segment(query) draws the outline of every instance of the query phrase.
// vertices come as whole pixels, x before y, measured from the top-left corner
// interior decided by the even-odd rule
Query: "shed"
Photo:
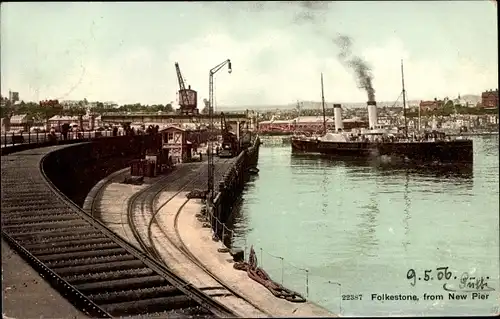
[[[187,141],[187,132],[183,129],[176,126],[170,126],[160,131],[162,138],[162,148],[167,148],[169,156],[174,164],[180,163],[187,162],[191,161],[191,150],[192,144]]]
[[[18,115],[13,115],[10,119],[10,129],[15,130],[21,129],[28,130],[29,127],[31,123],[32,125],[32,120],[30,116],[27,114],[22,114]]]
[[[20,126],[29,122],[30,118],[27,114],[23,114],[19,115],[13,115],[10,119],[11,126],[12,125],[16,125]]]

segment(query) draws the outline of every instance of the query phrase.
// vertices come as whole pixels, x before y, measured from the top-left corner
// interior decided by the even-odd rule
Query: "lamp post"
[[[232,68],[230,59],[228,59],[223,62],[212,68],[209,73],[209,100],[208,104],[209,110],[209,124],[208,147],[208,188],[207,209],[210,209],[210,207],[213,203],[214,187],[214,160],[212,151],[213,147],[213,140],[214,118],[213,99],[214,101],[213,90],[213,78],[215,74],[227,64],[228,66],[228,73],[232,73]]]

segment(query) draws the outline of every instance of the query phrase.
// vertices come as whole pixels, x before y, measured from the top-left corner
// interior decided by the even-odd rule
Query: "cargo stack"
[[[133,160],[131,163],[131,176],[144,176],[144,165],[146,161],[141,159],[137,160]]]
[[[144,160],[144,177],[149,177],[151,178],[156,176],[157,175],[156,168],[156,161],[148,160]]]

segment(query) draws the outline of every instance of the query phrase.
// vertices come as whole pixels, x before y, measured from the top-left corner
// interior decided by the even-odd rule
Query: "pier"
[[[4,315],[12,317],[46,315],[57,317],[109,317],[127,315],[209,315],[217,317],[324,316],[334,316],[329,311],[309,302],[298,304],[274,297],[267,288],[248,277],[246,273],[234,268],[235,251],[231,249],[231,231],[226,222],[230,217],[232,206],[239,196],[251,168],[257,166],[259,141],[235,157],[215,160],[215,201],[209,218],[202,218],[206,211],[204,201],[200,195],[206,187],[208,170],[205,161],[178,164],[174,170],[164,175],[144,179],[142,186],[122,183],[130,174],[129,161],[142,156],[147,148],[154,144],[154,137],[146,135],[95,138],[84,141],[66,141],[56,145],[45,142],[41,144],[25,144],[2,151],[2,250],[8,253],[2,255],[2,265],[9,275],[23,270],[26,275],[14,278],[4,278],[4,295],[12,297],[4,306]],[[20,301],[35,304],[34,299],[37,303],[24,313],[19,308]],[[29,294],[21,295],[22,287],[26,288],[40,285]]]

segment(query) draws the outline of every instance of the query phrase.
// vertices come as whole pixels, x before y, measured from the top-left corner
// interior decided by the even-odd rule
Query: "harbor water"
[[[247,249],[253,244],[260,265],[268,272],[274,280],[306,296],[312,301],[334,312],[345,316],[392,315],[434,316],[451,315],[489,315],[497,313],[500,301],[499,284],[499,137],[495,135],[474,137],[474,164],[472,170],[467,172],[429,171],[383,168],[371,165],[336,161],[314,156],[291,155],[290,145],[261,148],[259,156],[259,173],[247,184],[240,207],[235,214],[235,232],[234,245]],[[462,279],[466,282],[466,287],[460,284]]]

